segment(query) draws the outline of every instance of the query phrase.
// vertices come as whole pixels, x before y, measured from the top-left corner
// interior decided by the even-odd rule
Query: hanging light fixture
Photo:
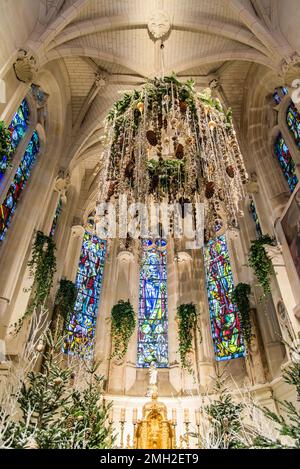
[[[247,179],[243,161],[229,113],[224,112],[219,101],[212,98],[208,93],[196,94],[192,80],[182,83],[174,76],[149,81],[141,89],[125,93],[122,99],[116,102],[107,116],[104,153],[106,165],[102,173],[99,188],[99,202],[117,201],[120,195],[126,194],[128,201],[143,203],[147,205],[151,202],[179,203],[186,200],[193,204],[204,203],[206,239],[216,236],[224,232],[228,227],[237,226],[237,220],[241,213],[241,201],[244,195],[243,186]]]

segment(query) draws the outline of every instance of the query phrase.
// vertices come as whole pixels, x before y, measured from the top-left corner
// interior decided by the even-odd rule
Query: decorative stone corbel
[[[64,205],[67,201],[67,195],[66,195],[70,185],[70,175],[68,172],[64,172],[60,171],[56,179],[55,183],[54,190],[59,193],[61,199]]]
[[[27,50],[23,49],[19,49],[18,54],[17,60],[13,65],[14,71],[17,79],[22,82],[28,84],[32,82],[36,76],[38,70],[37,61],[33,53],[32,53]]]
[[[73,225],[71,229],[71,234],[72,238],[78,238],[82,239],[84,235],[85,231],[84,227],[81,225]]]
[[[184,262],[191,262],[192,260],[192,258],[190,254],[186,252],[182,251],[183,252],[178,252],[177,256],[177,260],[179,263]]]
[[[255,172],[251,172],[249,180],[246,185],[246,190],[248,194],[257,194],[259,191],[259,185],[257,181],[257,175]]]
[[[280,64],[280,74],[283,78],[290,71],[295,67],[300,67],[300,55],[296,51],[291,54],[283,58]]]

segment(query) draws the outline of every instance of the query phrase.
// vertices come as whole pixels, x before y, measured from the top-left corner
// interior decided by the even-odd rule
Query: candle
[[[113,422],[114,412],[113,414],[113,409],[111,409],[109,415],[109,424],[112,424]]]
[[[120,418],[120,422],[123,422],[121,423],[125,422],[125,412],[126,412],[125,408],[122,408],[121,411]]]
[[[137,422],[137,408],[134,408],[133,411],[133,413],[132,420],[134,426]]]
[[[177,421],[177,413],[176,409],[172,409],[172,421],[173,425],[176,425]]]
[[[188,409],[184,409],[184,423],[188,424],[189,422],[189,411]]]
[[[196,410],[195,411],[195,421],[197,426],[201,425],[200,424],[200,410],[198,409]]]

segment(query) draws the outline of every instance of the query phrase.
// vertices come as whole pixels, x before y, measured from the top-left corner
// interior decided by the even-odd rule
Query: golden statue
[[[171,422],[167,418],[167,409],[165,404],[157,401],[157,392],[152,392],[151,401],[146,403],[143,407],[143,415],[141,420],[137,422],[134,438],[134,447],[137,449],[174,449],[176,445],[175,440],[175,432]]]

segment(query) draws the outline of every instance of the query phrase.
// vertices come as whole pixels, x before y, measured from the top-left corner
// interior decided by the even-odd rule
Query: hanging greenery
[[[181,160],[163,160],[157,161],[152,159],[148,161],[148,171],[150,182],[150,192],[154,193],[159,190],[167,193],[173,190],[177,191],[179,187],[183,185],[185,180],[184,167],[184,162]]]
[[[129,300],[127,301],[120,300],[117,304],[113,306],[111,313],[111,328],[113,347],[113,352],[110,358],[114,358],[122,359],[125,355],[127,351],[128,347],[129,341],[135,329],[136,323],[135,315],[134,310]]]
[[[35,278],[32,287],[28,291],[32,291],[32,295],[26,311],[22,318],[20,318],[18,322],[14,324],[16,333],[19,332],[25,319],[30,316],[35,309],[44,305],[53,284],[53,277],[56,270],[55,244],[52,238],[37,230],[35,241],[33,245],[31,258],[28,264],[30,271],[30,276]]]
[[[13,150],[11,143],[11,135],[9,131],[4,122],[5,121],[0,121],[0,174],[4,174],[8,166],[10,165],[11,157]]]
[[[138,90],[126,91],[108,113],[103,141],[107,152],[107,166],[99,184],[99,198],[107,202],[116,200],[124,193],[130,198],[148,205],[150,201],[176,203],[187,198],[194,209],[196,203],[202,202],[205,207],[205,222],[207,237],[214,238],[217,226],[222,220],[222,225],[237,226],[237,205],[230,202],[233,198],[238,201],[243,199],[243,186],[247,181],[247,176],[235,133],[231,123],[231,111],[225,112],[218,99],[213,97],[209,89],[197,94],[193,81],[180,82],[174,75],[148,81]]]
[[[56,294],[54,305],[54,310],[51,325],[51,329],[56,339],[61,334],[64,328],[64,324],[69,322],[74,311],[74,308],[77,295],[77,291],[76,286],[72,281],[65,279],[61,279],[59,287]]]
[[[273,269],[272,262],[267,253],[265,249],[264,245],[275,245],[275,239],[267,235],[263,235],[259,238],[251,241],[251,246],[249,252],[248,258],[249,266],[253,269],[256,276],[258,280],[259,285],[262,287],[264,296],[268,295],[270,291],[271,276],[273,275]]]
[[[192,345],[193,331],[196,325],[197,321],[198,314],[195,305],[192,303],[180,305],[177,309],[178,330],[179,346],[179,350],[181,362],[181,366],[185,369],[192,373],[192,365],[188,357],[189,351],[190,353],[192,349]]]
[[[242,333],[245,340],[248,345],[251,340],[252,334],[251,330],[250,309],[250,305],[249,296],[251,292],[251,288],[249,284],[240,283],[236,285],[236,286],[233,292],[232,298],[234,302],[237,306],[241,325]]]
[[[77,291],[76,286],[72,281],[65,279],[61,279],[59,288],[56,294],[55,301],[55,305],[58,310],[60,315],[63,317],[64,321],[68,321],[73,313],[76,299],[77,295]]]

